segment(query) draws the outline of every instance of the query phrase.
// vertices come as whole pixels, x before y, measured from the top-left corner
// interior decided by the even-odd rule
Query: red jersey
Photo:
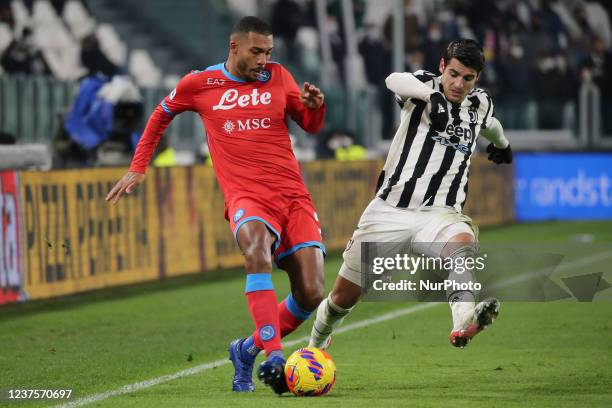
[[[278,197],[280,206],[287,198],[310,197],[301,177],[298,163],[292,149],[286,119],[288,115],[309,133],[318,133],[323,125],[325,106],[315,110],[306,108],[299,100],[301,91],[291,74],[280,63],[267,63],[257,82],[247,82],[234,76],[226,69],[223,63],[209,67],[203,71],[194,71],[181,79],[177,87],[157,107],[151,116],[139,142],[129,171],[144,173],[160,138],[174,116],[184,111],[193,111],[199,113],[207,132],[207,141],[217,178],[224,193],[226,204],[243,196],[257,196],[268,202],[275,202]]]

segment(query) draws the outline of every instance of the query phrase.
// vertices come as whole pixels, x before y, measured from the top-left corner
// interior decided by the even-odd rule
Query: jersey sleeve
[[[178,114],[185,111],[193,109],[193,97],[196,91],[199,82],[196,73],[191,73],[182,78],[177,86],[169,95],[165,97],[152,113],[148,121],[142,136],[139,141],[133,158],[130,167],[130,171],[144,174],[162,135],[174,117]]]
[[[428,71],[422,70],[418,70],[411,74],[415,78],[432,91],[436,91],[435,81],[436,75]],[[401,95],[394,91],[394,96],[396,101],[401,108],[410,100],[412,96]]]
[[[306,132],[315,134],[320,132],[323,126],[326,108],[325,103],[319,109],[311,109],[304,106],[300,99],[301,91],[294,78],[285,68],[281,66],[281,72],[283,83],[287,96],[287,110],[291,118],[303,128]]]
[[[479,111],[479,115],[483,118],[482,123],[481,129],[486,129],[490,127],[493,119],[495,115],[495,109],[493,101],[489,94],[485,91],[481,91],[480,96],[483,101],[480,105]]]

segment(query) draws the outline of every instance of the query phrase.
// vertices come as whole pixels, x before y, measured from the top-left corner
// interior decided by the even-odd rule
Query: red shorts
[[[317,247],[326,253],[322,240],[320,225],[313,204],[309,198],[290,199],[280,205],[265,204],[256,199],[250,198],[240,198],[228,203],[227,214],[235,240],[239,229],[246,222],[256,220],[265,224],[276,237],[273,252],[276,263],[285,257],[304,247]]]

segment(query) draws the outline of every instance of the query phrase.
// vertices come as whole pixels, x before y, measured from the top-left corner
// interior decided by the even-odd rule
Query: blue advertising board
[[[612,219],[612,154],[604,153],[520,153],[515,155],[515,181],[516,215],[518,221],[597,219]]]

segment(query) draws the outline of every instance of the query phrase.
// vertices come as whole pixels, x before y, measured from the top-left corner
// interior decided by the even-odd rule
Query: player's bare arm
[[[145,174],[134,172],[129,171],[120,179],[107,195],[105,199],[113,204],[117,203],[124,193],[126,194],[130,194],[143,182],[145,178]]]
[[[307,108],[312,109],[319,109],[323,105],[324,101],[324,95],[321,90],[317,87],[305,81],[302,91],[300,95],[300,100]]]

